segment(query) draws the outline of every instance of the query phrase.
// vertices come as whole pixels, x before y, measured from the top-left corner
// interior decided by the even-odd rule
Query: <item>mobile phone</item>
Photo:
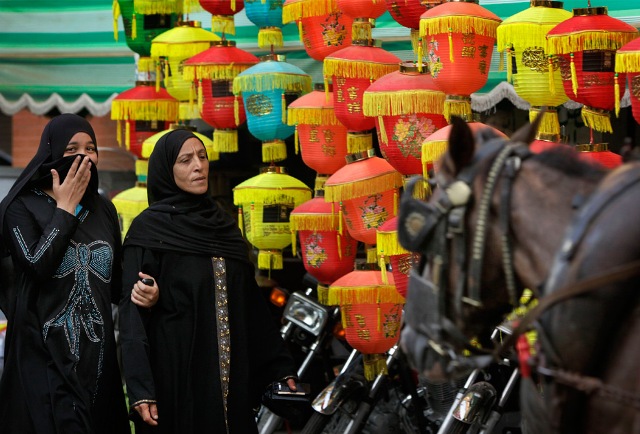
[[[142,283],[149,286],[153,286],[155,283],[154,279],[150,278],[144,278],[140,280]]]
[[[279,382],[274,384],[275,393],[279,395],[297,395],[301,396],[310,394],[310,383],[296,383],[296,391],[291,390],[286,382]]]

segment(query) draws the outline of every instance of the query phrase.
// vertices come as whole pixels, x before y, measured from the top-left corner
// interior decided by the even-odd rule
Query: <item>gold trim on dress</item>
[[[218,345],[219,365],[224,414],[227,433],[229,433],[228,416],[227,408],[229,389],[230,367],[230,330],[228,308],[226,271],[225,259],[221,257],[212,257],[212,262],[214,275],[216,310],[216,319],[218,334]]]

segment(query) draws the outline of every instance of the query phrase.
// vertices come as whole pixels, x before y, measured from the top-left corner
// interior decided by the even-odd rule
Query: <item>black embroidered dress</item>
[[[130,433],[124,406],[121,379],[117,362],[113,332],[111,303],[120,297],[120,238],[115,207],[105,199],[96,200],[96,211],[80,210],[77,217],[57,208],[54,200],[39,189],[33,188],[18,196],[8,208],[4,217],[5,235],[14,262],[17,292],[14,305],[8,309],[9,327],[4,372],[0,386],[0,432],[15,433]]]

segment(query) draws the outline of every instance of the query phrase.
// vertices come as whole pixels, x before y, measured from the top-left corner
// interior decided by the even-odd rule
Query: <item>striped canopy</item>
[[[112,0],[0,0],[0,110],[7,115],[12,115],[25,108],[36,114],[43,114],[54,108],[64,112],[75,112],[85,109],[95,116],[104,116],[110,111],[111,101],[117,94],[134,86],[136,81],[135,54],[126,45],[122,18],[118,18],[118,41],[114,37]],[[506,72],[498,71],[499,54],[494,52],[488,83],[482,90],[472,96],[472,108],[477,111],[487,110],[504,98],[508,98],[519,108],[528,109],[528,104],[516,95],[511,85],[506,82]],[[373,37],[382,41],[382,47],[405,61],[413,60],[414,55],[411,49],[410,30],[397,24],[387,12],[376,21]],[[291,22],[283,27],[285,46],[275,52],[287,55],[287,61],[299,67],[312,76],[314,82],[322,82],[322,64],[307,55],[299,39],[297,27]],[[236,40],[238,47],[258,55],[266,54],[257,41],[258,28],[248,20],[244,10],[235,15],[236,35],[229,38]],[[592,6],[608,6],[609,15],[640,28],[640,2],[633,0],[592,0]],[[529,7],[529,1],[497,0],[481,0],[480,4],[504,19]],[[189,20],[201,21],[203,28],[210,29],[211,15],[205,11],[188,15]],[[586,0],[569,0],[564,2],[564,8],[570,11],[575,8],[588,6]]]

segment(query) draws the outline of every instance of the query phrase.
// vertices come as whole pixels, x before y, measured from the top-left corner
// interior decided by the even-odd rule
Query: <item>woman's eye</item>
[[[76,149],[72,147],[69,147],[65,149],[65,153],[71,153],[75,152]]]

